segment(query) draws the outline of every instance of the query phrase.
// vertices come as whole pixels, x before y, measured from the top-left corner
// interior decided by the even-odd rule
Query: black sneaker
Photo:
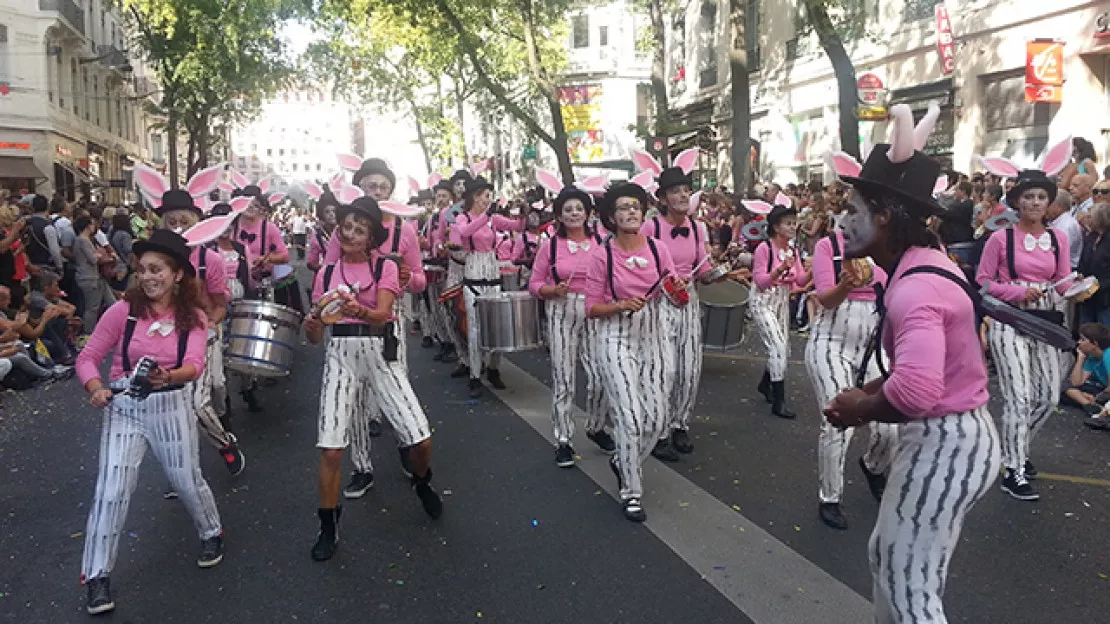
[[[421,347],[424,348],[433,348],[435,345],[434,340],[430,336],[426,336],[422,338]]]
[[[609,433],[603,429],[596,432],[587,432],[587,438],[594,442],[604,453],[611,455],[616,452],[615,442]]]
[[[248,407],[248,411],[252,413],[258,413],[264,410],[263,409],[253,391],[244,391],[240,394]]]
[[[1026,460],[1024,467],[1024,471],[1025,477],[1029,480],[1035,480],[1039,476],[1039,472],[1034,465],[1030,460]]]
[[[367,430],[369,437],[380,437],[383,432],[383,426],[381,421],[372,419],[368,422]]]
[[[869,470],[862,456],[858,459],[858,464],[865,477],[870,491],[876,501],[881,502],[882,496],[886,486],[887,480],[886,475],[873,473]]]
[[[224,546],[222,536],[219,535],[202,541],[202,549],[197,561],[198,566],[202,568],[209,568],[218,565],[222,560],[224,556]]]
[[[555,457],[555,462],[558,467],[563,468],[570,468],[575,465],[573,448],[568,444],[562,444],[557,447]]]
[[[1098,417],[1101,413],[1103,409],[1100,405],[1091,403],[1093,404],[1086,404],[1081,406],[1081,408],[1084,412],[1093,417]]]
[[[311,551],[312,560],[319,562],[331,559],[337,550],[339,538],[338,528],[342,507],[318,509],[318,516],[320,520],[320,528],[317,539]]]
[[[819,516],[823,523],[830,527],[840,530],[846,530],[848,526],[841,509],[839,503],[821,503],[819,507]]]
[[[685,454],[690,454],[694,449],[693,445],[689,438],[688,431],[681,429],[677,429],[672,432],[670,440],[671,446],[680,453]]]
[[[465,364],[460,364],[450,375],[451,378],[466,378],[470,376],[470,371],[469,367]]]
[[[411,479],[413,476],[410,453],[411,447],[398,447],[401,467],[402,472],[406,477]]]
[[[633,522],[641,523],[646,520],[646,513],[643,508],[640,499],[632,497],[623,501],[622,505],[624,514],[627,519]]]
[[[351,499],[357,499],[362,497],[373,487],[374,478],[372,473],[368,472],[363,473],[359,472],[353,473],[349,482],[343,492],[344,498]]]
[[[75,368],[72,366],[67,366],[57,365],[52,368],[51,375],[53,381],[58,382],[67,380],[71,378],[75,375]]]
[[[92,615],[95,615],[112,611],[115,607],[114,602],[111,596],[109,581],[108,576],[103,576],[86,581],[87,599],[87,612]]]
[[[468,397],[476,399],[482,397],[483,391],[483,387],[480,379],[474,378],[469,379],[469,386]]]
[[[1001,489],[1015,499],[1023,501],[1037,501],[1040,497],[1039,493],[1030,485],[1024,475],[1018,475],[1010,469],[1006,469],[1001,484]]]
[[[162,497],[166,500],[175,500],[179,498],[179,493],[174,489],[170,488],[165,490]]]
[[[658,441],[651,453],[651,455],[663,462],[673,463],[681,460],[670,443],[665,438]]]
[[[426,513],[433,519],[439,518],[442,514],[443,510],[443,506],[442,501],[437,493],[430,484],[432,473],[430,468],[424,477],[413,477],[413,488],[419,498]]]
[[[1095,430],[1110,430],[1110,417],[1093,417],[1085,420],[1083,425]]]
[[[449,344],[447,349],[444,354],[443,358],[443,362],[448,363],[452,363],[458,361],[458,356],[456,348],[451,344]]]
[[[242,473],[245,468],[245,457],[241,450],[237,444],[237,439],[232,435],[230,444],[219,451],[231,476],[237,476]]]
[[[446,346],[445,344],[441,344],[439,349],[436,354],[433,355],[433,361],[443,361],[445,356],[447,352]]]
[[[499,370],[491,368],[487,370],[487,378],[491,386],[496,389],[501,390],[506,389],[506,386],[502,380]]]

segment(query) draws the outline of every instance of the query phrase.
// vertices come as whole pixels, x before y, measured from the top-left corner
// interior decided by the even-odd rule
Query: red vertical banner
[[[953,74],[955,67],[955,48],[950,16],[945,3],[941,2],[936,5],[936,38],[939,57],[943,74],[948,75]]]

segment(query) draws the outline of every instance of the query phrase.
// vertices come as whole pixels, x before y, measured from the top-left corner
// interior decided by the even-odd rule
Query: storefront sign
[[[1050,102],[1062,102],[1062,88],[1064,84],[1064,42],[1048,40],[1035,40],[1027,43],[1027,56],[1025,86],[1026,101],[1031,103]]]
[[[31,143],[5,142],[0,142],[0,149],[15,150],[22,150],[26,151],[31,149]]]
[[[888,116],[888,111],[886,105],[887,96],[888,92],[882,79],[876,74],[872,72],[866,72],[859,75],[857,82],[858,97],[860,105],[857,117],[861,120],[885,120]]]
[[[67,158],[72,158],[73,154],[71,150],[61,145],[56,145],[56,151],[58,154]]]
[[[1094,37],[1097,39],[1103,39],[1110,38],[1110,12],[1105,12],[1098,15],[1096,19],[1096,28]]]
[[[953,73],[955,68],[955,50],[950,17],[946,5],[942,2],[936,5],[936,31],[938,52],[940,57],[942,71],[945,76]]]

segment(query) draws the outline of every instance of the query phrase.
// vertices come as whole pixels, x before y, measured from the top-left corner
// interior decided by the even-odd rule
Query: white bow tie
[[[582,243],[578,243],[572,240],[568,240],[567,245],[568,249],[571,254],[576,254],[580,250],[585,251],[589,251],[590,247],[590,243],[587,241],[583,241]]]
[[[636,267],[643,268],[647,268],[649,265],[649,261],[643,257],[635,256],[630,256],[625,262],[626,267],[630,269],[635,269]]]
[[[1051,242],[1049,232],[1044,232],[1039,238],[1035,238],[1032,234],[1026,234],[1024,241],[1024,246],[1026,251],[1033,251],[1036,247],[1040,247],[1043,251],[1049,251],[1051,248]]]
[[[164,337],[173,332],[175,328],[173,320],[159,320],[153,322],[148,329],[146,333],[148,337],[158,333]]]

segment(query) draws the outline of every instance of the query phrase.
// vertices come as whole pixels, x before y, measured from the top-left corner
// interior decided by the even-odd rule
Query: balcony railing
[[[101,63],[108,67],[118,71],[125,66],[129,64],[126,55],[119,49],[110,43],[106,45],[99,45],[97,48],[98,56]]]
[[[73,0],[38,0],[38,7],[40,11],[51,11],[59,13],[62,18],[66,21],[73,31],[84,37],[86,32],[84,17],[84,13],[80,6]]]

